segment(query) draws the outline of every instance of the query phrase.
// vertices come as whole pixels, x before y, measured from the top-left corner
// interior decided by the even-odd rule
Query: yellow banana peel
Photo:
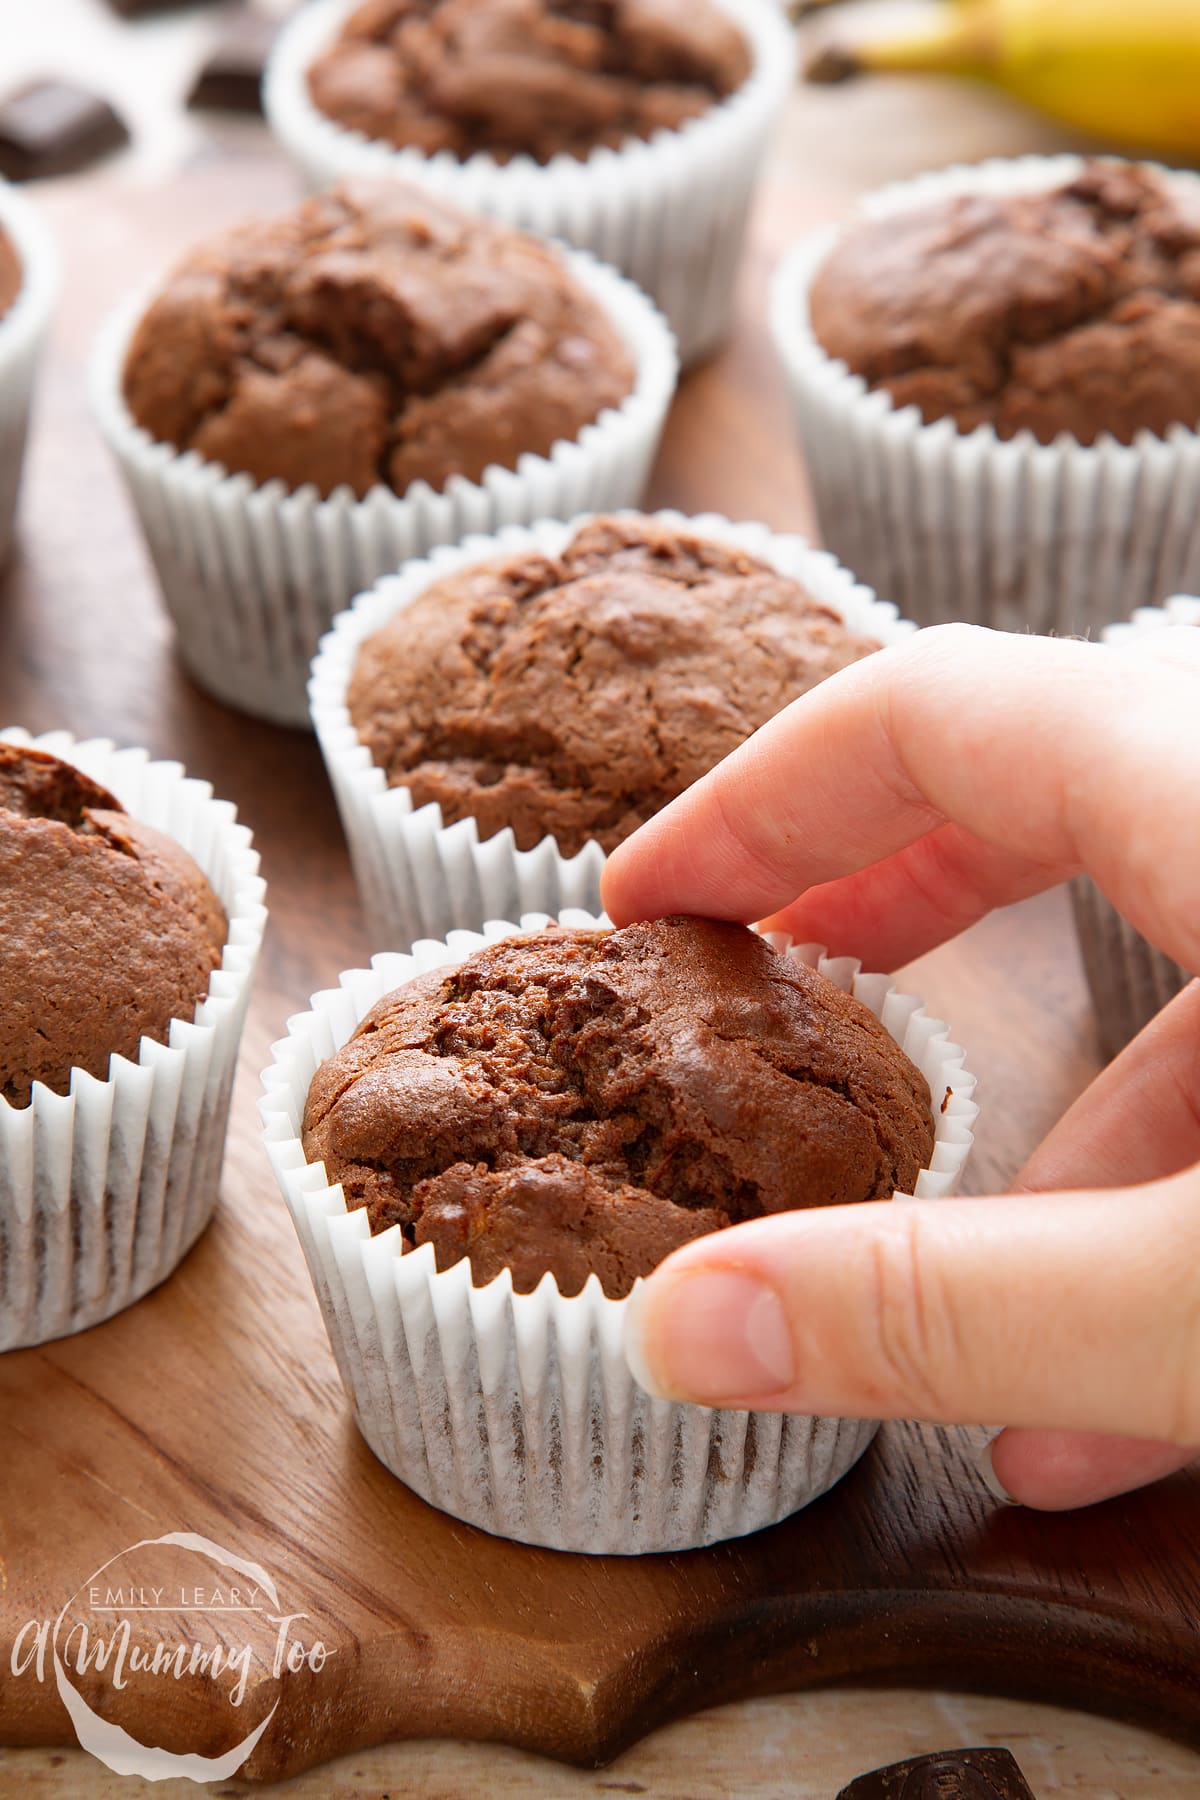
[[[1200,160],[1200,0],[945,0],[929,23],[890,35],[878,34],[844,47],[831,42],[809,63],[809,79],[829,81],[877,71],[937,71],[967,75],[989,81],[1065,123],[1117,145]]]

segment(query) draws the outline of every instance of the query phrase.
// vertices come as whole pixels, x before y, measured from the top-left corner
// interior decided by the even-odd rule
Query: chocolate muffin
[[[676,917],[614,931],[551,929],[491,945],[451,971],[435,971],[387,995],[312,1080],[303,1120],[304,1155],[342,1186],[348,1208],[366,1207],[373,1233],[397,1224],[407,1246],[433,1243],[439,1269],[467,1257],[480,1286],[508,1266],[517,1292],[528,1292],[551,1270],[563,1294],[577,1294],[594,1270],[609,1297],[620,1297],[679,1244],[746,1219],[797,1208],[881,1199],[911,1188],[932,1154],[934,1134],[928,1083],[869,1010],[811,969],[792,961],[740,925]]]
[[[418,480],[440,490],[455,474],[477,482],[490,464],[514,469],[522,453],[542,455],[627,396],[634,382],[630,357],[602,310],[546,245],[397,182],[355,180],[309,200],[282,218],[237,229],[188,256],[140,322],[125,361],[124,392],[132,417],[154,438],[249,474],[259,483],[278,477],[293,489],[312,482],[324,496],[347,484],[360,498],[380,482],[401,493]]]
[[[927,424],[948,417],[964,432],[989,423],[1003,439],[1027,429],[1045,444],[1063,432],[1088,445],[1107,432],[1127,444],[1142,430],[1162,435],[1173,423],[1200,424],[1200,209],[1186,206],[1167,180],[1150,168],[1090,161],[1076,178],[1049,191],[1004,196],[970,193],[874,219],[849,231],[814,279],[810,297],[812,327],[822,347],[873,386],[887,388],[898,407],[915,403]]]
[[[741,31],[712,0],[367,0],[350,14],[337,39],[308,70],[309,91],[315,107],[342,126],[393,145],[464,158],[482,150],[501,163],[523,153],[544,164],[560,153],[583,159],[594,149],[679,128],[737,89],[750,73],[750,53]]]
[[[608,851],[703,774],[787,703],[879,645],[852,632],[797,581],[740,549],[666,528],[647,517],[625,516],[591,520],[553,557],[532,552],[471,567],[436,582],[361,645],[346,701],[357,733],[391,784],[409,788],[414,807],[437,801],[446,824],[473,816],[484,839],[508,825],[523,850],[551,834],[568,857],[594,837]]]
[[[74,1067],[106,1080],[113,1053],[136,1061],[142,1035],[166,1042],[171,1019],[191,1020],[222,957],[227,922],[222,906],[198,866],[177,842],[127,814],[113,795],[73,767],[44,752],[0,743],[0,1093],[12,1106],[28,1105],[34,1080],[66,1094]]]
[[[14,304],[23,284],[23,276],[20,260],[10,238],[0,228],[0,320],[4,317]]]

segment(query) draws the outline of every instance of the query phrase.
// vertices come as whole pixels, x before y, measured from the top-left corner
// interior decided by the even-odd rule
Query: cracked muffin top
[[[23,285],[23,274],[19,257],[9,237],[0,228],[0,320],[11,309]]]
[[[964,432],[989,423],[1005,439],[1026,428],[1045,444],[1064,432],[1088,445],[1107,432],[1126,444],[1142,429],[1162,435],[1172,424],[1200,425],[1200,207],[1149,168],[1091,161],[1075,179],[1051,191],[1001,197],[972,193],[886,216],[850,229],[819,271],[810,294],[812,328],[822,347],[873,386],[887,388],[898,406],[916,404],[927,424],[948,416]]]
[[[241,227],[194,251],[175,272],[137,326],[125,361],[124,393],[133,418],[157,440],[204,456],[262,482],[278,477],[293,489],[312,482],[324,496],[346,484],[361,498],[377,483],[401,492],[420,479],[439,491],[454,474],[476,482],[490,464],[514,469],[522,453],[543,455],[629,395],[635,374],[623,343],[600,307],[548,246],[397,182],[356,180],[308,200],[280,219]]]
[[[408,787],[415,807],[437,802],[447,823],[474,816],[482,839],[510,826],[521,850],[551,834],[568,857],[594,837],[608,851],[726,755],[788,702],[880,645],[849,630],[834,611],[813,599],[800,582],[740,549],[664,527],[650,518],[626,515],[587,522],[556,557],[529,552],[462,570],[434,583],[362,644],[350,681],[346,701],[357,732],[391,785]]]
[[[452,970],[430,972],[384,997],[312,1081],[303,1120],[304,1155],[342,1185],[348,1208],[366,1207],[373,1233],[397,1224],[407,1245],[433,1244],[439,1269],[468,1257],[477,1286],[509,1267],[516,1291],[529,1292],[549,1270],[565,1295],[578,1293],[593,1270],[609,1297],[621,1297],[676,1246],[735,1222],[795,1208],[883,1199],[911,1188],[932,1154],[934,1132],[928,1083],[867,1007],[740,925],[677,917],[611,931],[551,929],[489,945]]]
[[[210,974],[221,962],[227,927],[222,906],[199,867],[177,842],[129,815],[113,795],[65,762],[38,750],[0,743],[0,1096],[17,1107],[28,1105],[34,1080],[60,1093],[68,1092],[73,1067],[107,1080],[113,1053],[136,1061],[142,1035],[166,1042],[171,1019],[192,1020],[197,1004],[207,996]]]
[[[367,0],[350,13],[334,43],[316,59],[307,75],[313,105],[341,126],[401,148],[411,146],[426,154],[447,151],[461,160],[480,150],[503,162],[523,153],[544,164],[559,153],[584,158],[594,149],[679,128],[740,87],[750,73],[750,54],[743,33],[713,0]]]

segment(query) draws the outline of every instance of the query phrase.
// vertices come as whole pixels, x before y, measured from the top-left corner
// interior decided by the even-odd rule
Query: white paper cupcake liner
[[[315,188],[350,174],[389,175],[430,186],[458,203],[512,225],[568,241],[619,267],[658,302],[675,331],[685,365],[711,353],[727,334],[751,197],[767,144],[794,80],[797,53],[794,35],[774,0],[718,0],[744,31],[753,55],[752,72],[740,90],[685,127],[615,149],[600,148],[583,160],[562,154],[543,166],[524,155],[502,165],[482,151],[462,162],[446,152],[428,156],[413,148],[399,149],[336,124],[315,107],[308,94],[306,74],[317,55],[334,39],[356,0],[312,0],[287,24],[274,49],[264,82],[264,107],[271,127]]]
[[[279,479],[257,486],[248,474],[228,474],[222,465],[154,440],[133,421],[124,399],[121,379],[129,340],[150,296],[140,296],[111,320],[98,345],[92,372],[93,403],[100,425],[121,467],[152,556],[183,660],[199,684],[236,709],[283,725],[309,726],[306,686],[312,657],[323,630],[356,593],[430,548],[514,523],[634,504],[645,485],[677,379],[678,363],[672,334],[654,305],[630,282],[581,251],[563,254],[572,275],[598,300],[630,352],[636,370],[633,390],[618,407],[605,410],[572,440],[558,441],[546,457],[522,454],[514,471],[491,465],[478,484],[453,476],[441,493],[418,481],[400,495],[380,484],[361,500],[345,487],[323,500],[311,485],[290,492]]]
[[[1193,973],[1150,944],[1122,916],[1089,877],[1080,876],[1071,883],[1071,897],[1076,931],[1103,1050],[1111,1059],[1193,978]],[[1200,597],[1174,596],[1161,608],[1146,607],[1136,610],[1131,619],[1111,625],[1102,633],[1105,642],[1120,646],[1144,634],[1172,627],[1200,628]]]
[[[25,197],[8,184],[0,181],[0,227],[15,248],[22,268],[22,286],[11,308],[0,319],[0,570],[11,553],[17,499],[22,470],[34,381],[41,351],[48,332],[58,291],[58,260],[48,233]]]
[[[807,312],[810,284],[841,235],[835,228],[806,237],[783,261],[773,281],[770,310],[772,332],[790,387],[823,540],[853,571],[923,625],[959,620],[1042,633],[1085,633],[1178,589],[1200,588],[1200,435],[1180,424],[1161,438],[1144,432],[1128,447],[1107,436],[1089,447],[1065,436],[1042,446],[1028,430],[1005,442],[987,425],[962,434],[949,418],[925,426],[915,405],[897,409],[886,389],[873,389],[819,345]],[[1078,156],[1000,160],[950,169],[884,188],[864,202],[864,215],[879,217],[969,191],[1000,195],[1049,189],[1073,178],[1082,166]],[[1200,194],[1200,176],[1161,171],[1191,195]]]
[[[585,521],[568,523],[545,521],[439,550],[360,596],[334,623],[314,662],[310,693],[313,722],[336,797],[373,943],[405,950],[419,938],[439,936],[452,927],[478,930],[489,918],[511,918],[530,911],[558,912],[567,906],[599,911],[604,851],[594,839],[568,859],[550,836],[528,851],[518,850],[509,827],[483,840],[473,818],[445,826],[436,803],[414,810],[409,788],[391,787],[356,734],[345,700],[361,641],[438,580],[468,565],[532,551],[556,555]],[[800,580],[814,598],[832,607],[851,629],[890,644],[909,636],[915,628],[858,583],[826,553],[813,550],[800,536],[774,534],[760,524],[733,524],[716,513],[691,518],[665,510],[651,516],[654,524],[732,543]]]
[[[382,996],[426,969],[456,965],[474,951],[519,929],[509,922],[489,922],[483,935],[453,932],[446,942],[421,942],[410,956],[380,954],[369,969],[345,973],[339,989],[318,993],[274,1048],[261,1105],[268,1153],[299,1233],[342,1379],[367,1443],[386,1466],[433,1506],[498,1535],[562,1550],[628,1554],[681,1550],[745,1534],[776,1522],[825,1492],[849,1470],[875,1435],[874,1422],[715,1410],[649,1398],[634,1382],[622,1349],[626,1301],[607,1299],[594,1275],[579,1295],[565,1299],[548,1273],[532,1294],[514,1294],[509,1271],[475,1288],[466,1260],[438,1273],[431,1245],[403,1254],[398,1226],[372,1237],[365,1208],[347,1212],[341,1185],[328,1186],[323,1164],[307,1164],[299,1136],[311,1077]],[[903,1046],[930,1082],[937,1133],[932,1163],[914,1185],[917,1197],[942,1197],[955,1189],[973,1142],[974,1080],[943,1025],[884,976],[863,976],[853,959],[826,959],[816,946],[793,946],[789,952],[861,999]],[[592,926],[591,913],[568,911],[562,924]],[[539,929],[549,921],[540,913],[522,918],[519,930]]]
[[[252,977],[266,917],[257,855],[231,804],[214,799],[209,784],[186,777],[180,764],[150,761],[146,752],[96,740],[77,742],[61,731],[34,738],[19,730],[5,730],[0,740],[42,748],[73,764],[114,793],[130,813],[170,835],[187,849],[210,880],[227,913],[229,938],[194,1021],[173,1020],[167,1045],[143,1036],[136,1063],[114,1054],[106,1081],[76,1068],[66,1096],[35,1083],[31,1103],[21,1109],[0,1098],[0,1351],[28,1346],[91,1327],[132,1303],[169,1275],[207,1224],[216,1205],[231,1085]]]

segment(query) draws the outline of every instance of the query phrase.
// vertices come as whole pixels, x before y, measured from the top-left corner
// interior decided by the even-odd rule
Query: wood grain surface
[[[297,1777],[263,1786],[232,1779],[210,1790],[222,1800],[606,1800],[631,1795],[647,1800],[833,1800],[847,1782],[864,1770],[942,1747],[1005,1744],[1015,1754],[1038,1800],[1193,1800],[1200,1761],[1193,1752],[1123,1724],[1030,1702],[912,1690],[885,1692],[825,1690],[747,1701],[705,1711],[654,1732],[600,1771],[570,1769],[506,1746],[425,1740],[350,1754]],[[196,1800],[191,1782],[168,1780],[154,1787],[110,1774],[80,1751],[0,1751],[0,1794],[24,1800]]]
[[[840,1490],[774,1531],[710,1551],[635,1561],[570,1558],[494,1541],[423,1506],[373,1460],[350,1422],[296,1240],[257,1141],[258,1072],[288,1013],[369,953],[332,800],[311,740],[244,720],[203,697],[179,671],[128,506],[88,417],[84,372],[95,329],[108,306],[207,231],[294,197],[298,183],[254,126],[176,144],[170,185],[136,159],[36,194],[63,247],[68,274],[55,343],[41,385],[18,561],[0,584],[0,722],[114,736],[180,759],[238,805],[262,849],[272,915],[243,1051],[218,1219],[172,1280],[130,1312],[83,1336],[0,1360],[0,1741],[12,1746],[71,1745],[74,1735],[52,1684],[9,1677],[9,1648],[25,1620],[54,1616],[78,1583],[128,1543],[167,1531],[199,1531],[269,1569],[284,1604],[332,1653],[322,1672],[259,1681],[243,1705],[250,1723],[280,1705],[245,1774],[262,1780],[298,1772],[333,1754],[400,1738],[483,1738],[586,1764],[609,1757],[662,1721],[736,1698],[852,1680],[977,1688],[1094,1709],[1200,1741],[1198,1475],[1072,1518],[1047,1518],[995,1507],[973,1471],[979,1435],[893,1426]],[[729,351],[683,386],[648,500],[803,529],[811,525],[804,484],[763,324],[766,280],[779,248],[800,229],[838,213],[863,185],[958,156],[1055,147],[1063,140],[996,103],[928,110],[929,84],[912,83],[839,109],[840,96],[799,97],[754,219],[736,336]],[[980,1077],[983,1114],[971,1191],[1000,1188],[1097,1067],[1091,1020],[1061,894],[996,916],[909,970],[906,981],[949,1019]],[[956,1742],[954,1702],[842,1698],[866,1720],[893,1719],[894,1743],[850,1727],[827,1791],[769,1761],[767,1720],[782,1742],[817,1731],[816,1701],[767,1702],[672,1729],[703,1747],[722,1718],[743,1765],[765,1755],[776,1774],[705,1788],[706,1750],[678,1786],[558,1774],[510,1752],[390,1752],[403,1793],[534,1792],[829,1793],[861,1768],[930,1747],[903,1727],[914,1705]],[[1104,1726],[1105,1755],[1129,1748],[1120,1793],[1163,1799],[1195,1790],[1200,1759]],[[77,1753],[14,1750],[0,1758],[0,1791],[54,1796],[89,1792]],[[224,1722],[198,1727],[199,1689],[147,1704],[140,1732],[216,1752]],[[378,1754],[339,1766],[337,1794],[380,1794],[388,1778]],[[1157,1787],[1130,1784],[1159,1754]]]

